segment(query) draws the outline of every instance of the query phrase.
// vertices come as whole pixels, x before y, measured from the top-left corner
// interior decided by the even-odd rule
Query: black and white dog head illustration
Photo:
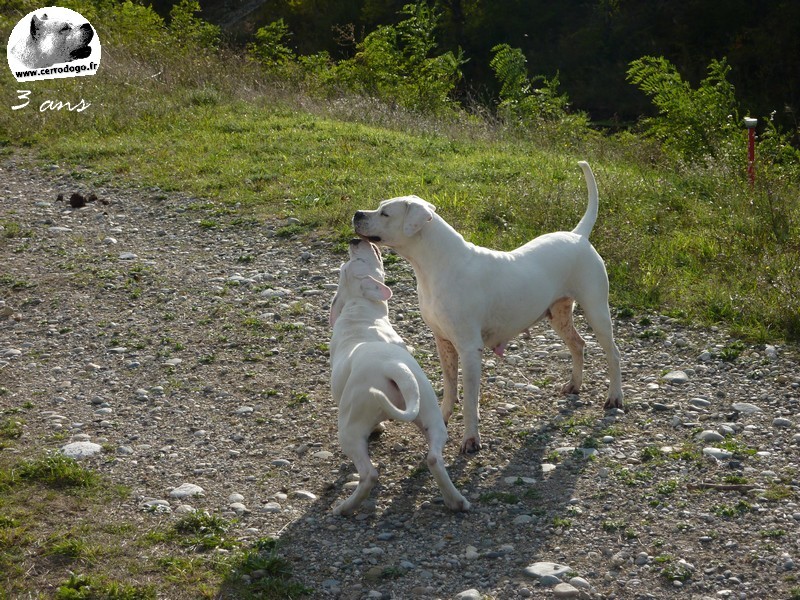
[[[70,62],[76,60],[88,58],[93,51],[89,44],[94,36],[94,30],[88,22],[81,24],[75,24],[65,20],[57,19],[50,19],[46,13],[39,16],[35,15],[31,16],[29,33],[13,47],[12,54],[21,64],[28,68],[46,68],[56,64]]]

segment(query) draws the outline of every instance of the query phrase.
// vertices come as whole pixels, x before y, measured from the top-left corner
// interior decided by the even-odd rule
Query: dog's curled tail
[[[405,410],[399,408],[393,404],[383,391],[374,387],[370,387],[370,393],[382,403],[384,411],[392,419],[404,421],[413,421],[418,417],[420,406],[420,389],[416,378],[412,372],[405,364],[395,363],[386,366],[384,374],[397,386],[405,402]]]
[[[592,170],[586,161],[580,161],[578,164],[583,171],[588,189],[588,206],[585,213],[579,223],[572,232],[583,237],[588,237],[592,230],[598,215],[598,205],[599,205],[597,185]]]

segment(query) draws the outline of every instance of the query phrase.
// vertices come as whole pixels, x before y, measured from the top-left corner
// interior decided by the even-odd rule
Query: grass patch
[[[128,500],[129,490],[111,484],[93,471],[57,452],[22,462],[0,454],[0,598],[52,597],[61,600],[154,600],[158,598],[194,599],[225,597],[280,600],[300,597],[306,590],[292,579],[288,563],[280,557],[274,544],[245,549],[229,533],[232,523],[219,516],[200,512],[187,515],[164,526],[164,516],[149,513],[136,523],[115,521],[117,505]],[[237,595],[219,596],[227,588],[236,589]]]

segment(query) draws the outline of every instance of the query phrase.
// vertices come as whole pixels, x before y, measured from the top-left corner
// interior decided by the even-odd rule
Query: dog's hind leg
[[[603,408],[623,408],[623,393],[621,383],[620,352],[614,341],[611,317],[608,308],[607,300],[605,303],[598,303],[582,305],[586,319],[593,330],[598,342],[605,352],[608,364],[610,384],[608,398]]]
[[[573,310],[574,302],[572,298],[562,298],[553,303],[549,308],[548,315],[550,324],[569,349],[572,359],[572,373],[570,381],[562,387],[562,394],[578,394],[582,384],[585,342],[575,328],[573,318]]]
[[[359,475],[359,483],[353,493],[344,501],[333,509],[334,514],[347,516],[353,513],[368,496],[378,480],[378,472],[370,460],[368,452],[368,438],[358,434],[355,439],[340,439],[343,452],[354,462]]]
[[[427,465],[442,494],[446,506],[455,511],[466,511],[470,509],[470,504],[457,489],[447,473],[444,463],[443,452],[447,437],[446,428],[442,422],[435,426],[431,426],[426,429],[422,428],[426,436],[429,447],[427,458]]]
[[[459,357],[454,345],[449,341],[437,335],[435,337],[436,346],[439,356],[443,374],[443,398],[441,410],[446,425],[452,415],[455,403],[458,401],[458,359]]]

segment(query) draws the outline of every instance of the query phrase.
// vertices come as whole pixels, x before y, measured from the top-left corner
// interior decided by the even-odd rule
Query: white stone
[[[189,483],[185,483],[173,489],[170,493],[170,497],[181,499],[196,496],[200,496],[204,494],[204,489],[197,485]]]
[[[560,578],[561,577],[572,570],[569,566],[551,562],[542,561],[531,564],[524,569],[524,573],[529,576],[537,578],[548,575]]]
[[[68,444],[62,447],[61,452],[66,456],[78,460],[94,456],[102,451],[102,446],[93,442],[83,441],[76,441]]]

